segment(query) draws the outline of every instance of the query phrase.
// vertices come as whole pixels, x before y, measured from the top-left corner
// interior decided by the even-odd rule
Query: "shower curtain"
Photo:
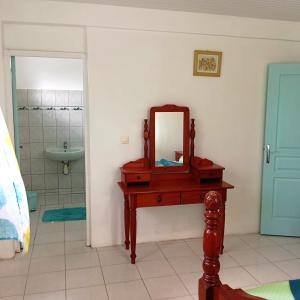
[[[21,251],[27,253],[29,248],[30,234],[30,227],[28,206],[24,184],[20,172],[19,167],[8,131],[2,112],[0,107],[0,240],[15,240],[19,242]]]

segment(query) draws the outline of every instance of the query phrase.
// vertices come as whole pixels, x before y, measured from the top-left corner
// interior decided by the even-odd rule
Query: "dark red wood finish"
[[[131,254],[131,262],[135,264],[136,254],[136,232],[137,228],[136,219],[137,208],[175,205],[198,204],[203,203],[205,194],[211,190],[215,190],[219,192],[222,198],[221,213],[221,226],[220,249],[223,250],[223,242],[225,218],[225,204],[227,197],[227,190],[234,187],[222,180],[224,168],[212,162],[211,160],[194,156],[195,121],[192,120],[191,132],[189,129],[189,110],[185,107],[180,107],[173,105],[166,105],[161,107],[156,107],[151,109],[152,115],[150,126],[150,157],[152,152],[152,158],[150,166],[147,156],[148,150],[147,142],[149,134],[147,120],[144,121],[144,158],[129,162],[125,164],[121,167],[121,182],[118,183],[124,195],[124,214],[125,236],[125,245],[127,250],[130,244]],[[157,111],[184,111],[184,158],[187,165],[183,167],[153,168],[154,158],[154,135],[153,133],[155,129],[153,115]],[[191,146],[192,152],[190,158],[188,148]],[[191,145],[188,138],[191,137]]]
[[[187,171],[189,167],[189,133],[190,135],[189,128],[189,109],[188,107],[172,105],[173,104],[168,104],[163,106],[157,107],[152,107],[150,110],[150,163],[151,169],[160,172],[165,172],[167,171],[172,172]],[[183,166],[161,167],[156,167],[155,164],[155,112],[184,112],[183,141]]]
[[[251,296],[240,289],[232,289],[227,285],[223,285],[219,278],[220,263],[219,260],[220,248],[223,232],[222,222],[223,224],[222,207],[224,202],[221,194],[215,191],[210,191],[205,196],[204,202],[206,209],[204,216],[205,216],[205,227],[203,237],[203,249],[204,253],[203,268],[203,275],[200,279],[198,292],[199,296],[199,300],[263,300],[263,298]]]

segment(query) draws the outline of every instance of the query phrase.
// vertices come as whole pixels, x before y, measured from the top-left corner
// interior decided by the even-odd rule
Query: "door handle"
[[[268,143],[266,146],[266,163],[269,164],[270,162],[270,146]]]

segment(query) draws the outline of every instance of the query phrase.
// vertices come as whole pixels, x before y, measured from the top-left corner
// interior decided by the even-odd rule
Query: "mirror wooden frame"
[[[155,107],[151,107],[150,112],[150,136],[149,140],[150,156],[150,165],[151,169],[158,173],[165,172],[183,172],[188,170],[190,165],[189,147],[190,141],[190,127],[189,129],[190,123],[189,108],[184,106],[179,106],[168,104],[167,105]],[[183,123],[184,121],[183,130],[183,166],[171,166],[159,167],[155,166],[155,112],[183,112],[184,114]]]

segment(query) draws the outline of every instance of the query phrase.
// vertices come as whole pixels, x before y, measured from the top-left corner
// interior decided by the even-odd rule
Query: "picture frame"
[[[222,56],[222,52],[218,51],[200,50],[195,50],[194,53],[194,62],[193,75],[196,76],[203,76],[220,77],[221,73]]]

